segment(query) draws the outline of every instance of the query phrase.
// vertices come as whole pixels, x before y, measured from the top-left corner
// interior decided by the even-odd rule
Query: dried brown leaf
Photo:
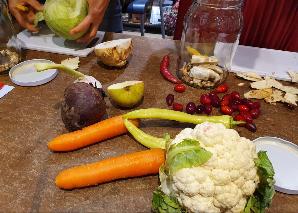
[[[294,82],[298,83],[298,72],[296,71],[297,72],[292,71],[288,71],[289,76],[290,75],[292,82]]]
[[[263,100],[266,100],[264,101],[271,104],[275,104],[275,103],[283,100],[283,92],[279,90],[275,89],[274,88],[272,94],[268,97],[267,97]]]
[[[286,93],[283,99],[283,103],[284,102],[297,106],[296,102],[298,102],[298,96],[294,94],[290,93]]]
[[[257,74],[253,72],[237,72],[236,74],[237,76],[246,80],[252,81],[256,82],[254,81],[259,81],[263,80],[263,78]]]
[[[252,90],[244,94],[244,97],[247,98],[262,99],[269,97],[272,95],[273,91],[271,88],[267,89],[253,90]]]

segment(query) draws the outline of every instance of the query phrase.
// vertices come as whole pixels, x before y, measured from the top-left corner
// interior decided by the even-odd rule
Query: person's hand
[[[33,32],[38,32],[38,28],[34,25],[35,15],[35,14],[37,11],[41,11],[43,10],[43,6],[36,0],[10,0],[8,1],[9,5],[9,9],[10,11],[16,19],[20,26],[21,26]],[[25,11],[21,11],[23,10],[18,9],[17,5],[25,6],[28,9]]]
[[[89,11],[88,14],[83,21],[71,30],[69,33],[73,35],[77,33],[87,31],[87,32],[84,36],[77,40],[77,42],[82,43],[88,43],[95,37],[99,27],[103,20],[105,12],[108,6],[109,2],[109,0],[88,0],[89,7]]]

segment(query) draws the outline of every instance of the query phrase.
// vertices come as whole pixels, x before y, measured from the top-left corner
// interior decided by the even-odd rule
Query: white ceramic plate
[[[12,82],[20,86],[36,86],[44,84],[52,80],[57,76],[58,72],[56,69],[52,69],[41,72],[37,72],[34,66],[34,64],[39,63],[53,63],[52,61],[43,59],[31,59],[33,60],[28,60],[18,64],[11,68],[9,75]]]
[[[298,194],[298,146],[290,142],[279,138],[273,137],[261,137],[254,140],[256,147],[257,151],[267,151],[267,154],[274,168],[275,172],[275,181],[276,179],[275,188],[277,191],[289,194]]]

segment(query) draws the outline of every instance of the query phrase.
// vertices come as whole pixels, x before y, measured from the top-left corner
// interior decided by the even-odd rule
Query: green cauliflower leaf
[[[186,213],[187,211],[183,208],[181,206],[176,198],[168,196],[159,189],[157,189],[157,190],[153,192],[152,207],[153,212],[160,213]]]
[[[200,146],[199,141],[191,139],[184,139],[183,141],[177,144],[170,146],[167,152],[167,156],[165,166],[165,170],[166,174],[173,175],[173,174],[181,169],[186,168],[198,167],[206,162],[212,157],[212,153],[206,150]]]
[[[274,184],[275,183],[274,176],[275,173],[272,164],[269,159],[266,152],[265,151],[262,151],[258,152],[258,157],[255,161],[255,165],[257,166],[257,172],[260,179],[260,182],[255,192],[249,199],[244,210],[244,213],[251,213],[249,212],[258,213],[264,213],[266,208],[269,207],[272,201],[273,197],[275,193]]]

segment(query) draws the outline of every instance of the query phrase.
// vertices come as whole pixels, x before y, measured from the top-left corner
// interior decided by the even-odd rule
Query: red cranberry
[[[197,113],[200,114],[204,113],[205,109],[205,106],[203,105],[198,105],[197,108]]]
[[[218,96],[216,94],[215,96],[211,96],[211,105],[214,107],[219,107],[220,105],[220,100]]]
[[[246,105],[248,104],[249,100],[245,98],[244,98],[242,99],[241,100],[241,104]]]
[[[229,88],[227,84],[223,84],[221,85],[220,85],[214,90],[218,93],[223,93],[227,92]]]
[[[176,84],[174,88],[175,91],[181,93],[182,93],[186,90],[186,86],[182,84]]]
[[[208,105],[205,105],[204,113],[205,112],[208,116],[212,111],[212,106]]]
[[[231,105],[234,105],[232,104],[236,105],[240,105],[241,104],[241,100],[239,99],[234,99],[231,101]]]
[[[259,109],[260,107],[260,103],[258,102],[253,102],[252,107],[252,109]]]
[[[247,100],[247,103],[245,105],[249,107],[251,109],[253,109],[254,108],[253,104],[254,102],[250,100]]]
[[[231,107],[233,111],[238,111],[238,105],[234,104],[231,104],[230,107]]]
[[[245,123],[245,119],[243,115],[239,114],[238,114],[234,116],[234,120],[239,121],[244,121]],[[238,126],[243,126],[246,124],[238,124]]]
[[[195,114],[196,110],[196,106],[195,103],[191,102],[189,102],[186,106],[186,112],[189,114]]]
[[[174,100],[174,95],[172,94],[168,94],[168,96],[166,98],[166,102],[168,106],[171,106],[173,104]]]
[[[183,105],[179,103],[173,103],[173,110],[178,111],[183,111]]]
[[[238,114],[234,116],[234,120],[239,121],[245,121],[245,119],[243,115],[242,114]]]
[[[249,112],[249,107],[245,105],[238,105],[238,110],[241,112]]]
[[[252,132],[256,132],[257,130],[257,128],[255,124],[253,123],[246,123],[245,126],[245,128]]]
[[[244,113],[242,114],[244,118],[247,123],[252,123],[253,121],[253,119],[251,115],[247,113]]]
[[[227,115],[231,115],[233,112],[232,108],[228,106],[221,106],[221,111],[222,113]]]
[[[221,101],[220,104],[222,106],[226,106],[230,104],[231,99],[231,95],[229,94],[227,94],[223,96]]]
[[[200,99],[200,103],[204,105],[210,105],[211,103],[211,99],[208,94],[204,94],[202,95],[201,95]]]
[[[249,113],[253,119],[255,119],[259,117],[260,113],[260,109],[256,108],[251,110],[250,111]]]
[[[234,100],[240,100],[241,98],[240,94],[238,93],[240,92],[234,91],[231,93],[231,99]]]

